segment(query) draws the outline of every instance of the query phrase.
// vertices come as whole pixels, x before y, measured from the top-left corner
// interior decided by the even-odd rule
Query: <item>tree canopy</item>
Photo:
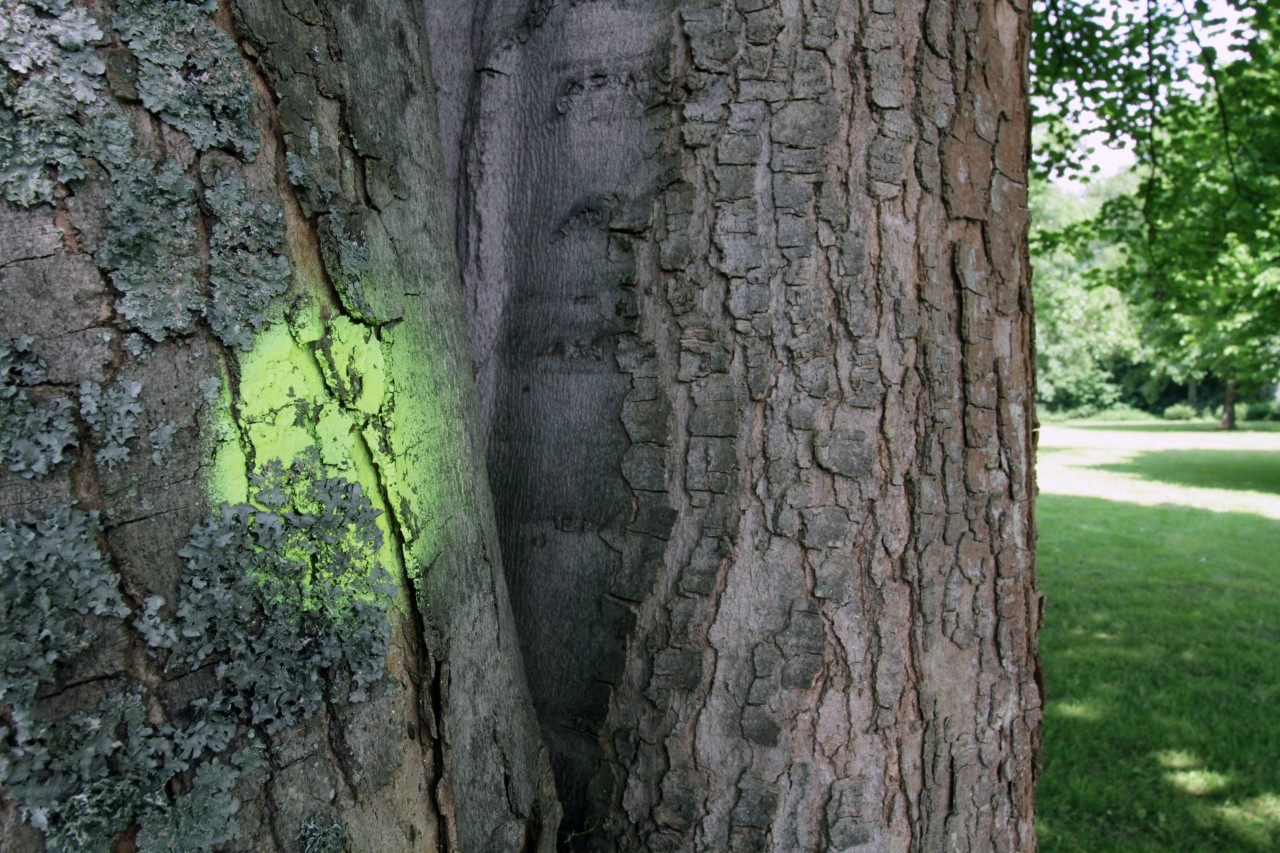
[[[1275,39],[1278,10],[1268,2],[1166,2],[1082,4],[1069,0],[1052,0],[1041,5],[1034,61],[1035,92],[1041,125],[1037,165],[1041,178],[1069,175],[1087,179],[1080,140],[1085,131],[1099,131],[1109,144],[1129,146],[1137,156],[1135,189],[1111,197],[1085,225],[1041,228],[1042,246],[1115,246],[1114,262],[1090,265],[1089,277],[1094,286],[1108,285],[1125,296],[1156,371],[1179,383],[1214,377],[1233,387],[1258,387],[1280,375],[1280,278],[1273,266],[1280,251],[1280,163],[1280,126],[1277,122],[1280,76]],[[1230,44],[1224,54],[1211,42]]]

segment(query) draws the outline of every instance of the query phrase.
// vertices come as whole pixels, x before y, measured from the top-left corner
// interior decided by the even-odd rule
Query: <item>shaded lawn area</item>
[[[1280,851],[1280,521],[1243,513],[1223,513],[1173,506],[1146,507],[1103,499],[1045,494],[1038,499],[1040,584],[1047,599],[1041,641],[1047,697],[1038,832],[1045,853],[1121,851]]]
[[[1092,421],[1069,421],[1070,428],[1099,431],[1176,433],[1224,433],[1219,428],[1216,421],[1168,421],[1152,420],[1150,421],[1124,422]],[[1280,432],[1280,422],[1272,421],[1242,421],[1237,424],[1237,433],[1261,432],[1268,433]]]
[[[1186,486],[1251,491],[1280,494],[1280,454],[1270,451],[1232,450],[1161,450],[1142,452],[1122,463],[1097,465],[1097,469],[1135,475],[1144,479]]]

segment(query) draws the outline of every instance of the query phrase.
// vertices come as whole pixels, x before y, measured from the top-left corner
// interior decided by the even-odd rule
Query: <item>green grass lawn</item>
[[[1048,853],[1122,851],[1280,851],[1280,521],[1244,512],[1223,513],[1177,506],[1146,506],[1092,497],[1042,494],[1038,504],[1040,584],[1047,601],[1041,643],[1047,698],[1038,827],[1042,850]],[[1189,464],[1139,454],[1129,472],[1140,476],[1221,487],[1241,475],[1256,476],[1264,488],[1276,488],[1277,464],[1261,457],[1240,461],[1207,452]]]
[[[1280,494],[1280,454],[1272,451],[1230,450],[1179,450],[1144,451],[1121,463],[1098,465],[1096,469],[1136,475],[1144,479],[1185,486],[1228,489]]]

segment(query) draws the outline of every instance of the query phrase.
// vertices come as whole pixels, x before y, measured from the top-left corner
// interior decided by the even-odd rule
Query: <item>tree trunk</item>
[[[835,0],[432,3],[432,42],[459,47],[436,55],[447,171],[451,175],[491,478],[516,623],[574,846],[638,850],[1030,850],[1041,695],[1036,686],[1031,315],[1026,247],[1028,5],[1001,0],[902,2]]]
[[[1234,377],[1226,379],[1224,393],[1223,411],[1219,423],[1219,429],[1228,430],[1233,430],[1237,429],[1236,414],[1236,405],[1238,394],[1236,381]]]
[[[516,647],[482,457],[422,10],[418,2],[158,2],[2,2],[8,86],[0,97],[0,455],[0,590],[0,779],[0,848],[321,850],[552,850],[559,812]]]

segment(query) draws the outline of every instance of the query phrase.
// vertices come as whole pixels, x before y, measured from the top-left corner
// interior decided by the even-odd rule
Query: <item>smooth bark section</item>
[[[561,798],[573,808],[577,824],[600,761],[599,732],[611,686],[621,673],[621,654],[635,603],[647,593],[661,550],[670,510],[659,480],[634,488],[618,476],[617,465],[630,444],[619,412],[633,385],[616,365],[631,357],[628,333],[636,327],[636,267],[627,231],[645,226],[661,176],[655,146],[670,122],[659,81],[672,31],[671,4],[591,4],[568,8],[499,2],[476,8],[472,17],[456,5],[432,4],[433,41],[465,47],[437,61],[444,115],[465,115],[452,129],[460,149],[445,155],[456,162],[460,248],[494,495],[512,599],[544,735],[551,747]]]
[[[1041,696],[1036,685],[1038,601],[1034,586],[1032,332],[1026,245],[1028,5],[1007,0],[689,3],[490,4],[472,17],[478,54],[471,88],[454,79],[445,90],[467,101],[457,176],[459,234],[488,451],[517,622],[570,825],[603,850],[1033,849],[1033,791]]]

